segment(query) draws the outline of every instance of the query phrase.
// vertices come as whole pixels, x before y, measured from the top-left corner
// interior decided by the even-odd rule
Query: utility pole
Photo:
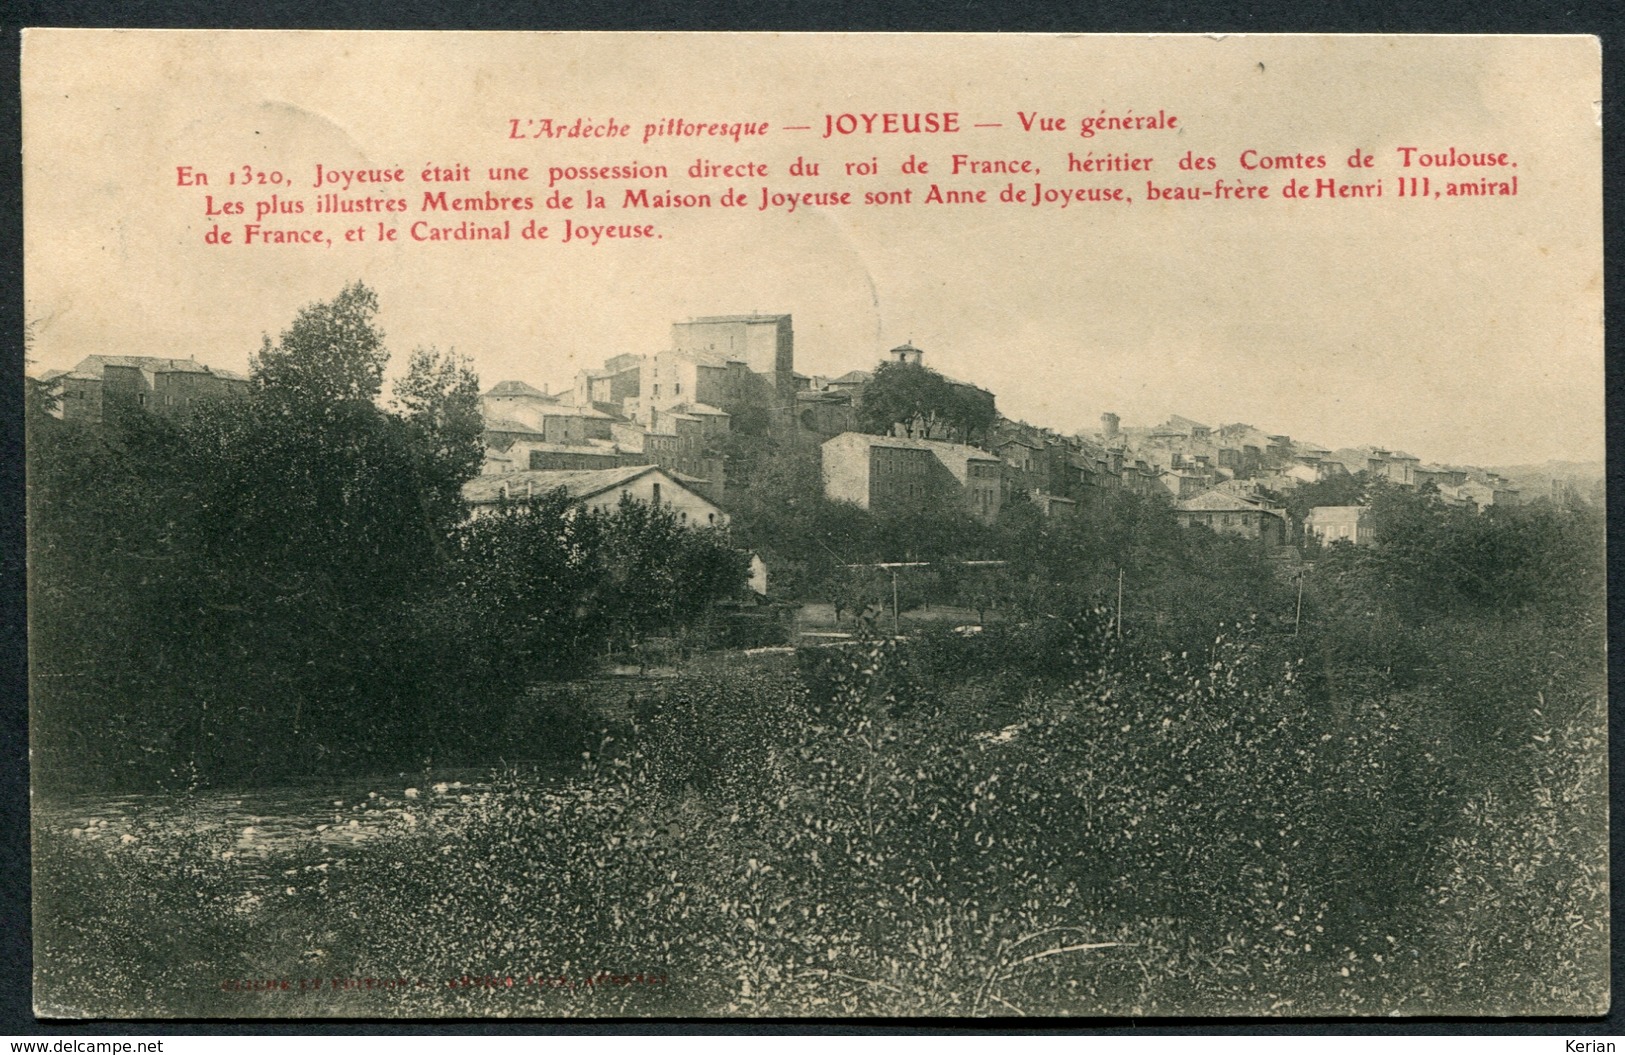
[[[1301,619],[1304,579],[1304,570],[1300,567],[1297,577],[1298,585],[1293,635],[1294,639],[1298,636]]]
[[[876,568],[889,571],[892,581],[893,607],[893,626],[894,636],[900,636],[900,610],[898,576],[898,568],[929,567],[935,564],[951,564],[970,567],[1004,566],[1007,562],[999,560],[962,560],[930,562],[926,561],[902,562],[880,562],[864,564],[847,563],[841,566],[848,568]]]
[[[1120,640],[1122,636],[1122,617],[1124,582],[1124,570],[1120,566],[1117,596],[1117,605],[1115,625],[1116,637]]]

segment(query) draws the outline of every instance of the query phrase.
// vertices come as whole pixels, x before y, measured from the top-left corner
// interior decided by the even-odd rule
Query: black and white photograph
[[[27,538],[34,1008],[41,1019],[861,1019],[1605,1016],[1610,1000],[1600,43],[1594,37],[127,31],[28,29],[22,42]]]

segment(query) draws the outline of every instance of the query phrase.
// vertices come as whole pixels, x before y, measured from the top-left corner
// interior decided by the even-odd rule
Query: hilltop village
[[[481,476],[464,490],[476,507],[564,486],[584,500],[630,487],[645,501],[657,492],[687,521],[725,523],[729,501],[728,439],[741,434],[765,438],[779,449],[818,451],[825,496],[880,514],[923,513],[947,498],[989,524],[1014,502],[1030,503],[1046,516],[1067,517],[1102,490],[1118,490],[1170,502],[1180,521],[1282,547],[1306,535],[1324,542],[1370,540],[1364,509],[1357,505],[1312,507],[1296,532],[1283,497],[1301,486],[1360,473],[1401,487],[1431,491],[1441,503],[1477,510],[1520,502],[1521,490],[1495,471],[1428,463],[1408,452],[1374,447],[1332,449],[1241,423],[1212,426],[1176,415],[1153,427],[1123,426],[1115,413],[1102,414],[1098,432],[1070,435],[997,415],[992,391],[929,370],[923,350],[908,343],[889,350],[873,370],[854,370],[833,378],[796,372],[791,315],[706,316],[673,323],[667,350],[622,354],[578,373],[572,391],[551,393],[520,379],[497,382],[482,395],[487,450]],[[890,371],[897,382],[914,372],[938,380],[946,400],[968,406],[980,429],[922,409],[896,419],[882,434],[864,408],[879,375]],[[662,472],[627,475],[654,466]]]
[[[518,378],[493,383],[480,395],[485,453],[479,474],[462,491],[475,512],[563,487],[582,505],[607,510],[624,495],[668,509],[685,525],[721,527],[730,523],[730,463],[744,444],[775,452],[817,452],[825,497],[881,515],[925,513],[947,502],[990,525],[1015,503],[1028,503],[1046,517],[1068,517],[1103,491],[1120,491],[1169,502],[1179,522],[1251,539],[1281,553],[1305,541],[1366,543],[1372,538],[1365,508],[1358,504],[1308,506],[1295,521],[1286,498],[1300,487],[1355,475],[1429,493],[1441,504],[1477,511],[1522,502],[1523,490],[1495,470],[1429,463],[1406,451],[1374,447],[1333,449],[1242,423],[1209,425],[1176,414],[1154,426],[1124,426],[1115,413],[1102,413],[1097,431],[1072,435],[998,415],[992,391],[930,370],[923,350],[906,343],[883,354],[875,368],[826,377],[797,372],[792,317],[786,313],[698,317],[672,323],[667,349],[619,354],[578,373],[570,391],[551,392]],[[157,413],[180,413],[197,401],[244,393],[252,383],[246,376],[183,359],[98,354],[42,377],[63,419],[99,420],[105,401],[119,399]],[[877,383],[885,387],[886,409],[876,407]],[[1569,485],[1553,481],[1554,498]]]

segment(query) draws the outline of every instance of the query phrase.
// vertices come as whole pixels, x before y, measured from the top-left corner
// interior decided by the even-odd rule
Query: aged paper
[[[1609,1007],[1601,531],[1603,434],[1600,45],[1587,37],[688,35],[29,31],[23,61],[36,877],[36,1008],[42,1016],[1600,1015]]]

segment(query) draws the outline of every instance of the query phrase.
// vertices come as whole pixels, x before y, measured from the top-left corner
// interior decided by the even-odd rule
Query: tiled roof
[[[582,406],[574,404],[560,403],[555,406],[543,409],[541,413],[545,416],[570,417],[578,417],[592,419],[612,419],[612,415],[602,412],[591,406]]]
[[[644,465],[594,470],[529,470],[474,478],[463,486],[463,498],[474,505],[499,502],[505,494],[511,498],[531,494],[540,496],[562,487],[573,500],[581,501],[623,485],[649,472],[659,472],[685,486],[698,481],[693,478],[652,465]]]
[[[696,323],[706,324],[740,322],[775,322],[791,318],[790,314],[749,314],[747,315],[729,315],[694,317],[675,325],[684,325]]]
[[[184,359],[159,357],[93,354],[88,356],[75,367],[75,371],[99,374],[106,367],[134,368],[152,372],[211,373],[210,369],[191,358]]]
[[[860,435],[871,446],[932,451],[939,454],[964,457],[971,460],[1002,461],[996,455],[982,450],[964,445],[938,441],[881,435],[873,435],[858,433],[843,433],[837,440],[845,436]]]
[[[510,419],[491,419],[484,424],[485,431],[540,436],[545,435],[541,429]]]
[[[1279,515],[1277,511],[1218,490],[1212,490],[1176,504],[1176,508],[1181,511],[1222,511],[1261,512]]]
[[[510,380],[495,384],[485,395],[490,396],[527,396],[549,398],[547,394],[522,381]]]
[[[1352,506],[1323,506],[1313,507],[1308,514],[1308,518],[1317,522],[1329,520],[1333,521],[1356,520],[1368,512],[1368,507],[1357,505]]]
[[[702,403],[694,402],[674,405],[672,412],[702,416],[714,416],[731,417],[729,413],[714,406]]]

